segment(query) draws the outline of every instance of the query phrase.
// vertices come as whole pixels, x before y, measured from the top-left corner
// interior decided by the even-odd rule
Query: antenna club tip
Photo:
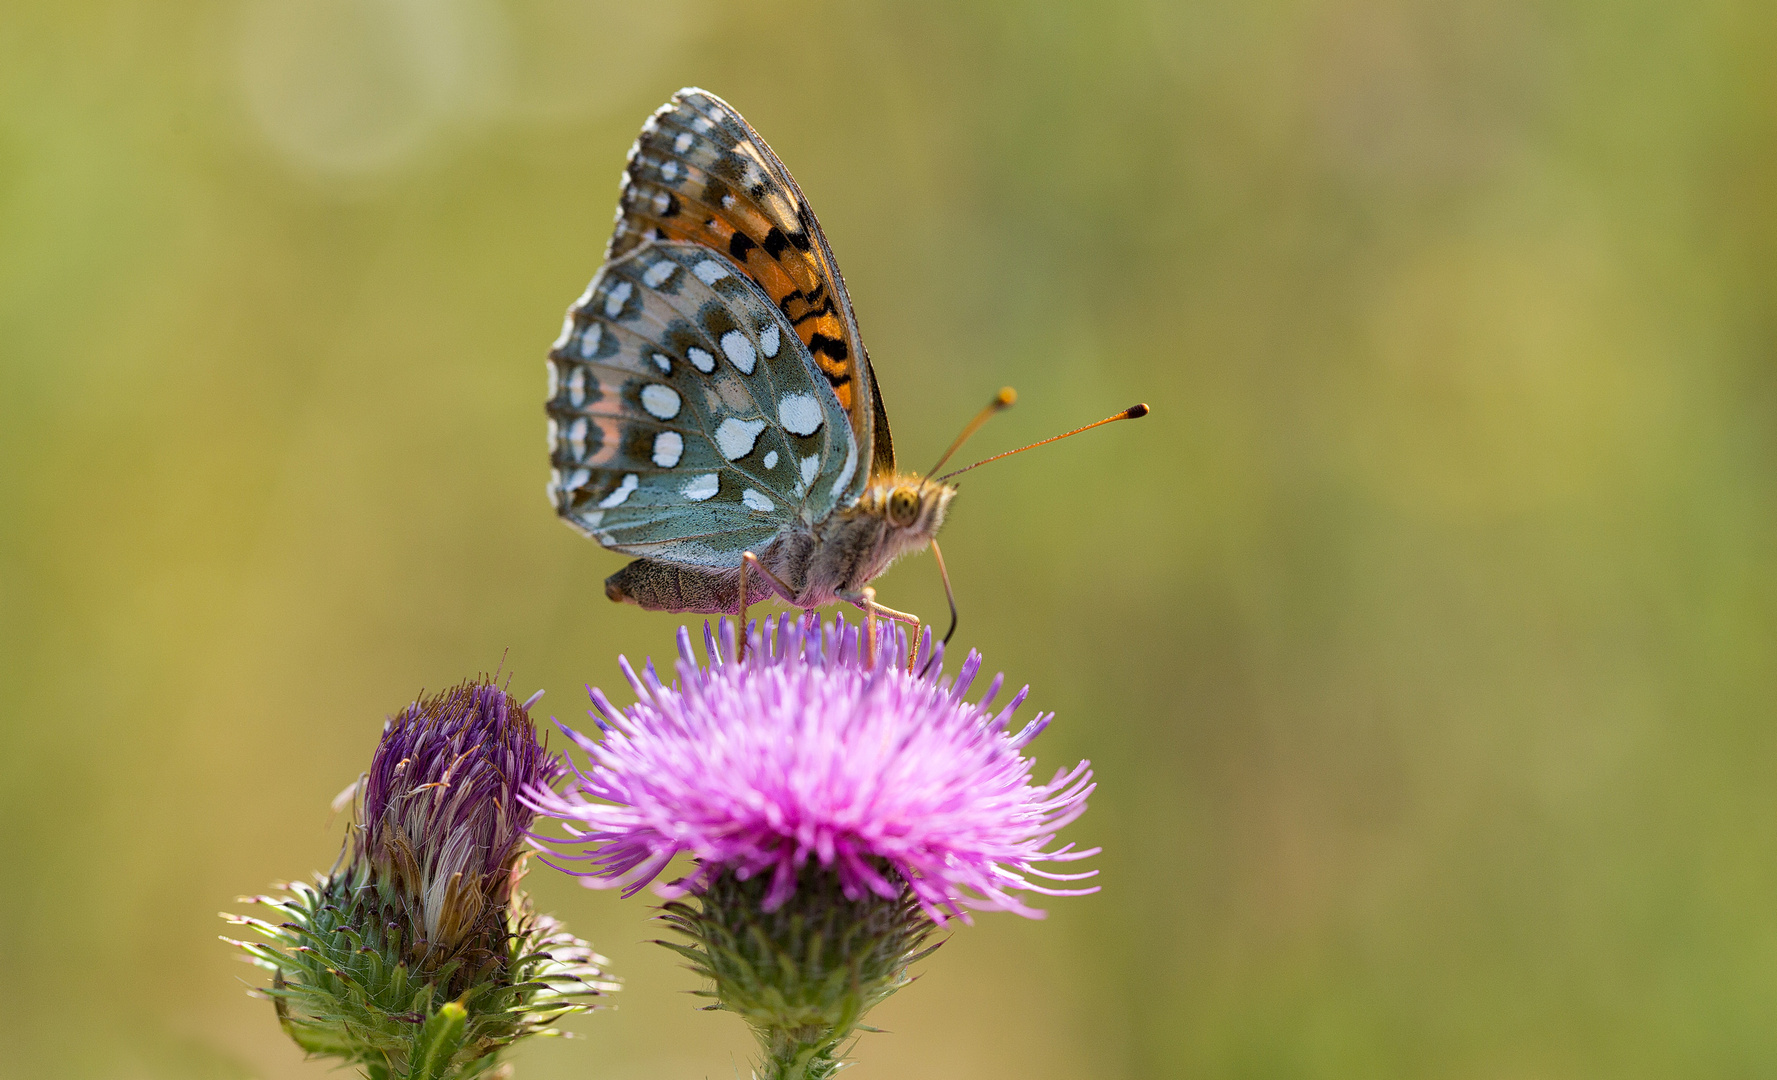
[[[1017,394],[1014,388],[1008,386],[1001,389],[998,393],[993,404],[1000,409],[1008,408],[1017,402]]]
[[[1149,414],[1150,410],[1148,405],[1144,403],[1138,403],[1125,411],[1124,418],[1129,419],[1134,419],[1143,417]]]

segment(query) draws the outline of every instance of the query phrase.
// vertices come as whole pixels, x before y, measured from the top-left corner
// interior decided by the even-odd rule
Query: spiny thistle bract
[[[657,942],[685,957],[694,971],[708,979],[714,988],[694,992],[715,1001],[708,1008],[734,1012],[747,1022],[761,1042],[770,1077],[823,1079],[842,1068],[843,1042],[858,1028],[869,1010],[909,982],[908,968],[938,947],[923,945],[936,927],[907,889],[889,900],[870,892],[855,900],[845,897],[839,878],[811,862],[804,867],[794,894],[784,904],[767,911],[764,902],[769,879],[759,875],[744,880],[732,871],[715,874],[694,897],[665,903],[661,918],[692,943]]]
[[[771,1080],[826,1077],[842,1066],[842,1046],[871,1007],[902,985],[932,929],[978,908],[1041,917],[1017,893],[1068,895],[1093,890],[1049,888],[1032,879],[1070,880],[1087,876],[1046,873],[1038,863],[1076,860],[1095,853],[1053,846],[1057,831],[1083,813],[1093,785],[1086,761],[1038,785],[1023,749],[1053,718],[1043,713],[1014,734],[1007,728],[1026,691],[997,713],[989,707],[1004,683],[997,677],[979,702],[964,700],[982,660],[972,652],[953,681],[942,675],[942,653],[925,637],[911,674],[892,658],[907,655],[897,630],[884,626],[876,661],[869,660],[858,630],[837,619],[822,629],[783,617],[775,627],[754,630],[743,662],[735,663],[731,626],[721,623],[726,650],[705,626],[706,665],[700,665],[682,628],[676,685],[665,686],[649,663],[640,674],[619,658],[639,701],[625,711],[591,691],[602,739],[563,729],[591,758],[561,788],[533,783],[524,796],[538,811],[563,821],[567,838],[542,840],[559,859],[586,865],[577,873],[588,886],[638,889],[656,879],[677,853],[696,857],[691,875],[657,888],[670,899],[663,918],[691,941],[676,947],[712,985],[716,1006],[745,1016],[761,1040]]]
[[[386,723],[369,771],[359,782],[360,804],[336,868],[310,884],[289,884],[288,895],[241,898],[273,909],[275,917],[260,919],[223,913],[226,920],[255,929],[268,943],[234,941],[255,964],[272,972],[271,985],[257,992],[273,1001],[284,1030],[304,1051],[359,1066],[371,1080],[450,1080],[487,1074],[501,1049],[528,1035],[558,1033],[550,1025],[617,987],[603,976],[604,960],[550,917],[535,913],[519,886],[527,856],[523,843],[535,813],[517,797],[531,785],[546,785],[563,773],[561,760],[541,746],[525,709],[488,681],[468,681],[441,694],[414,703]]]

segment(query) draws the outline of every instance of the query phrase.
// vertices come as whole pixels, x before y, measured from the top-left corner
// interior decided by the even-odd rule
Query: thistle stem
[[[844,1064],[843,1059],[835,1056],[835,1042],[830,1033],[815,1029],[804,1029],[763,1031],[758,1032],[766,1058],[761,1070],[755,1073],[757,1080],[827,1080],[837,1074]]]

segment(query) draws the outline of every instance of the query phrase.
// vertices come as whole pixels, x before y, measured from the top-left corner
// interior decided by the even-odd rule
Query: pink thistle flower
[[[699,863],[691,876],[657,888],[668,898],[701,891],[720,873],[742,881],[771,874],[760,907],[769,914],[790,899],[810,861],[836,875],[846,899],[898,898],[904,885],[926,915],[939,925],[974,908],[1042,917],[1017,894],[1076,895],[1097,890],[1041,885],[1093,876],[1044,871],[1038,864],[1072,862],[1098,852],[1053,845],[1058,831],[1083,814],[1094,785],[1085,760],[1042,785],[1032,782],[1033,761],[1022,753],[1054,716],[1041,713],[1014,733],[1008,728],[1029,687],[993,713],[1003,675],[974,703],[964,699],[982,659],[972,651],[953,680],[942,674],[942,649],[924,638],[914,675],[895,663],[897,630],[886,626],[878,664],[865,663],[859,630],[837,619],[820,629],[783,616],[775,628],[756,629],[743,662],[733,662],[732,626],[722,621],[723,651],[705,625],[707,666],[697,663],[687,630],[680,628],[676,685],[663,685],[650,662],[640,674],[618,659],[639,701],[620,711],[598,689],[590,690],[602,739],[563,729],[591,758],[586,769],[574,769],[562,791],[533,783],[525,798],[540,814],[561,819],[570,834],[565,839],[537,837],[592,887],[623,887],[627,897],[656,878],[676,854],[690,853]]]

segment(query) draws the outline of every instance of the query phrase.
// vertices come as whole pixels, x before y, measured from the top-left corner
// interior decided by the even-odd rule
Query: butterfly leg
[[[876,603],[874,587],[867,586],[855,593],[839,592],[838,597],[857,606],[865,612],[866,648],[866,662],[873,666],[876,658],[876,620],[878,616],[909,626],[909,657],[908,666],[910,673],[918,650],[917,631],[922,624],[917,616]]]
[[[749,570],[756,570],[764,578],[771,589],[789,603],[795,604],[794,592],[763,564],[753,552],[747,551],[742,553],[742,566],[739,579],[738,602],[739,635],[737,649],[737,659],[744,661],[745,655],[748,624],[747,610],[749,606],[748,586]]]
[[[867,587],[863,590],[864,600],[866,643],[866,654],[867,666],[873,669],[877,659],[878,638],[875,607],[875,591],[873,587]]]
[[[748,614],[749,600],[748,593],[749,561],[754,558],[751,551],[743,553],[743,562],[738,578],[737,601],[737,613],[738,631],[736,635],[736,663],[744,662],[745,658],[748,633]]]

